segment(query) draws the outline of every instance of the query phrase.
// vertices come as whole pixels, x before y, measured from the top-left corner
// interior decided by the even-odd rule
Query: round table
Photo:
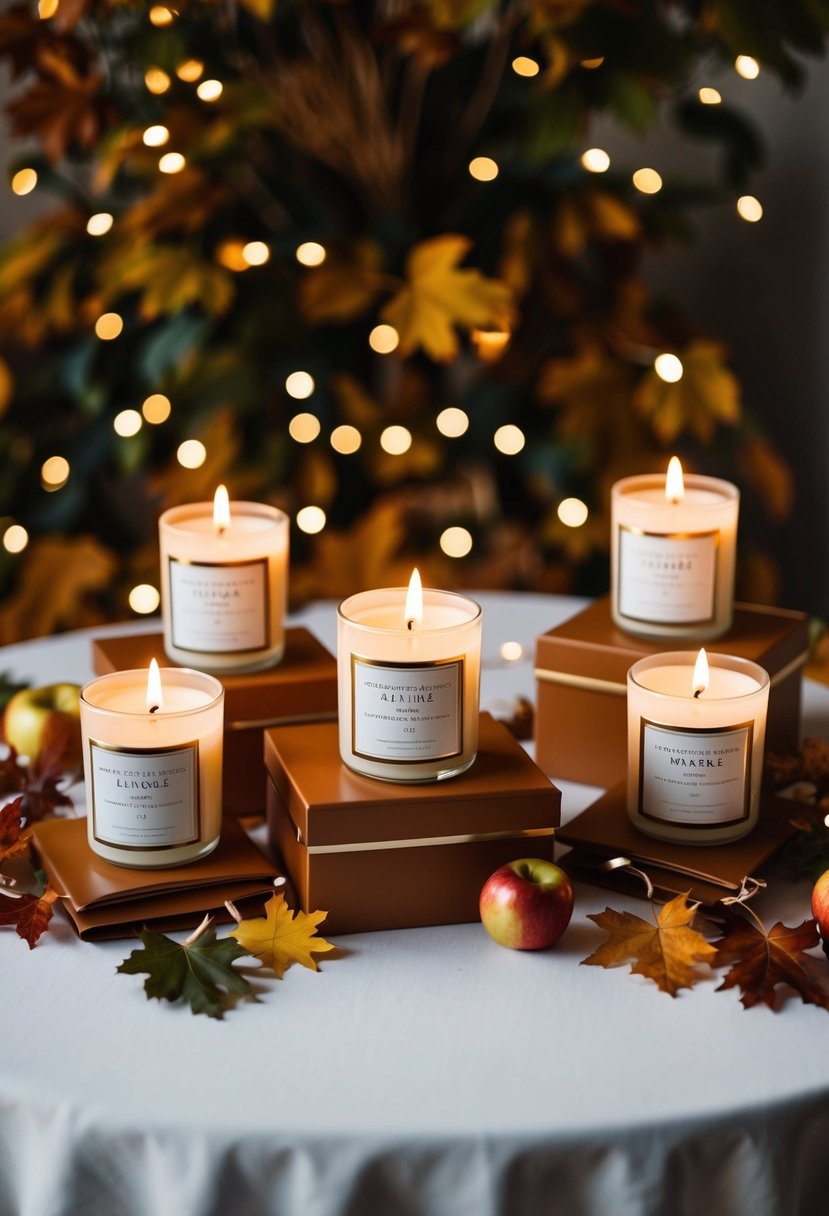
[[[282,982],[262,983],[260,997],[216,1021],[144,997],[141,978],[115,974],[131,943],[82,943],[61,915],[31,953],[12,930],[1,931],[0,1216],[532,1216],[618,1215],[824,1216],[829,1173],[829,1015],[792,998],[781,1013],[742,1009],[736,991],[716,993],[713,978],[673,999],[627,971],[578,966],[603,937],[587,916],[612,905],[647,915],[643,902],[579,884],[573,921],[555,950],[533,954],[501,949],[475,924],[338,937],[339,956],[322,958],[318,975],[294,966]],[[533,640],[580,608],[582,601],[538,595],[480,595],[484,613],[482,705],[518,692],[534,697]],[[14,675],[39,683],[90,678],[89,632],[7,647],[0,661]],[[764,918],[796,923],[808,916],[808,886],[780,881],[753,904]],[[806,684],[804,732],[829,737],[829,690]],[[317,605],[294,617],[334,649],[333,605]],[[561,782],[565,820],[590,802],[597,791]],[[498,658],[500,643],[519,640],[524,657],[511,663]]]

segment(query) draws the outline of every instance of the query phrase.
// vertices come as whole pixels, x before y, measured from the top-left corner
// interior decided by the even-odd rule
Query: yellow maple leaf
[[[330,951],[335,948],[333,944],[316,936],[317,926],[327,917],[327,912],[317,911],[308,914],[300,910],[292,911],[285,902],[284,894],[273,894],[265,906],[265,916],[243,920],[230,934],[250,953],[260,959],[263,965],[273,970],[280,980],[291,963],[296,962],[309,969],[319,970],[313,954]]]
[[[410,253],[406,265],[406,283],[383,309],[382,319],[396,329],[400,336],[399,354],[405,358],[420,347],[436,362],[449,362],[458,354],[458,342],[454,327],[458,325],[467,328],[508,327],[511,321],[513,298],[511,290],[501,281],[487,278],[476,268],[459,269],[458,264],[472,246],[468,238],[455,234],[445,234],[419,243]]]
[[[647,417],[662,442],[670,443],[682,432],[690,432],[705,445],[712,440],[716,424],[735,425],[740,419],[740,389],[738,380],[725,365],[723,350],[718,344],[709,340],[701,339],[692,342],[680,353],[683,369],[682,378],[675,382],[667,383],[652,370],[644,376],[637,389],[635,403],[643,415]]]
[[[190,305],[198,305],[213,317],[223,314],[232,302],[235,292],[231,277],[223,268],[205,260],[201,255],[183,245],[166,244],[146,247],[124,246],[114,252],[101,267],[101,279],[106,298],[111,299],[129,291],[141,291],[141,313],[145,319],[152,320],[161,315],[173,314]]]
[[[53,633],[60,629],[76,627],[88,623],[85,612],[85,598],[108,587],[116,574],[118,565],[116,556],[91,535],[77,537],[45,536],[33,542],[27,551],[17,587],[6,599],[0,609],[0,644]]]
[[[270,20],[276,8],[276,0],[240,0],[241,5],[249,11],[250,13],[261,21],[265,22]]]
[[[587,916],[608,933],[608,940],[583,961],[584,965],[611,967],[632,959],[630,971],[652,980],[663,991],[674,997],[681,988],[690,987],[701,977],[696,964],[710,960],[717,952],[698,931],[691,927],[698,905],[688,903],[688,891],[675,897],[660,909],[654,925],[633,914],[606,908],[605,912]]]
[[[299,305],[304,318],[310,325],[346,322],[353,319],[366,311],[383,285],[381,250],[371,241],[362,241],[345,250],[336,250],[330,253],[322,265],[309,271],[302,279],[299,290]]]

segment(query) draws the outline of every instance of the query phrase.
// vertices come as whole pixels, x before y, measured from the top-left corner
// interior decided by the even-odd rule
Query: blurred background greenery
[[[704,295],[644,275],[649,255],[691,242],[699,215],[726,207],[733,227],[761,231],[762,205],[752,190],[764,151],[756,125],[731,99],[733,82],[773,73],[786,91],[802,87],[805,55],[823,54],[829,21],[826,0],[504,0],[437,0],[348,3],[331,0],[44,0],[9,5],[0,15],[0,54],[9,72],[7,169],[12,196],[32,210],[0,253],[0,532],[0,641],[156,610],[158,516],[168,505],[210,498],[221,480],[235,497],[273,502],[292,516],[292,601],[341,596],[364,587],[405,582],[414,562],[431,585],[600,593],[608,587],[609,487],[620,476],[664,467],[673,451],[692,469],[736,480],[744,496],[737,592],[759,602],[789,602],[774,541],[793,516],[796,482],[768,424],[741,389],[722,336],[705,309],[721,320],[725,284],[707,283]],[[647,158],[653,135],[671,144],[670,173]]]

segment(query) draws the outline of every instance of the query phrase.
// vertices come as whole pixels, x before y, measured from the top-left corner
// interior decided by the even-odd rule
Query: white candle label
[[[361,758],[401,763],[418,763],[450,758],[461,754],[463,738],[464,657],[438,662],[399,664],[381,664],[352,654],[352,752]]]
[[[199,839],[198,743],[154,751],[142,749],[116,749],[90,740],[92,810],[95,839],[110,846],[128,849],[162,849],[193,843]]]
[[[710,622],[714,617],[718,531],[688,535],[646,534],[622,526],[619,531],[619,614],[634,620],[656,624],[699,625]]]
[[[230,653],[264,649],[268,644],[268,560],[264,559],[224,564],[195,563],[169,558],[171,634],[173,645],[179,649],[203,653]]]
[[[747,820],[750,808],[750,781],[753,723],[708,730],[686,731],[652,723],[642,718],[640,742],[640,784],[639,809],[642,817],[699,828],[719,827]]]

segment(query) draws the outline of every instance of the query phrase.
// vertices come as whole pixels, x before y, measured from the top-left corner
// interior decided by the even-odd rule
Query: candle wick
[[[149,708],[149,713],[152,714],[156,713],[159,710],[160,706],[158,705],[154,705]]]
[[[407,620],[406,624],[409,631],[413,631],[414,623],[414,619],[412,618]]]
[[[224,535],[225,529],[225,525],[218,525],[217,529],[217,533],[220,537]]]
[[[703,688],[697,688],[694,692],[693,694],[694,698],[699,698],[701,694],[704,690]]]

